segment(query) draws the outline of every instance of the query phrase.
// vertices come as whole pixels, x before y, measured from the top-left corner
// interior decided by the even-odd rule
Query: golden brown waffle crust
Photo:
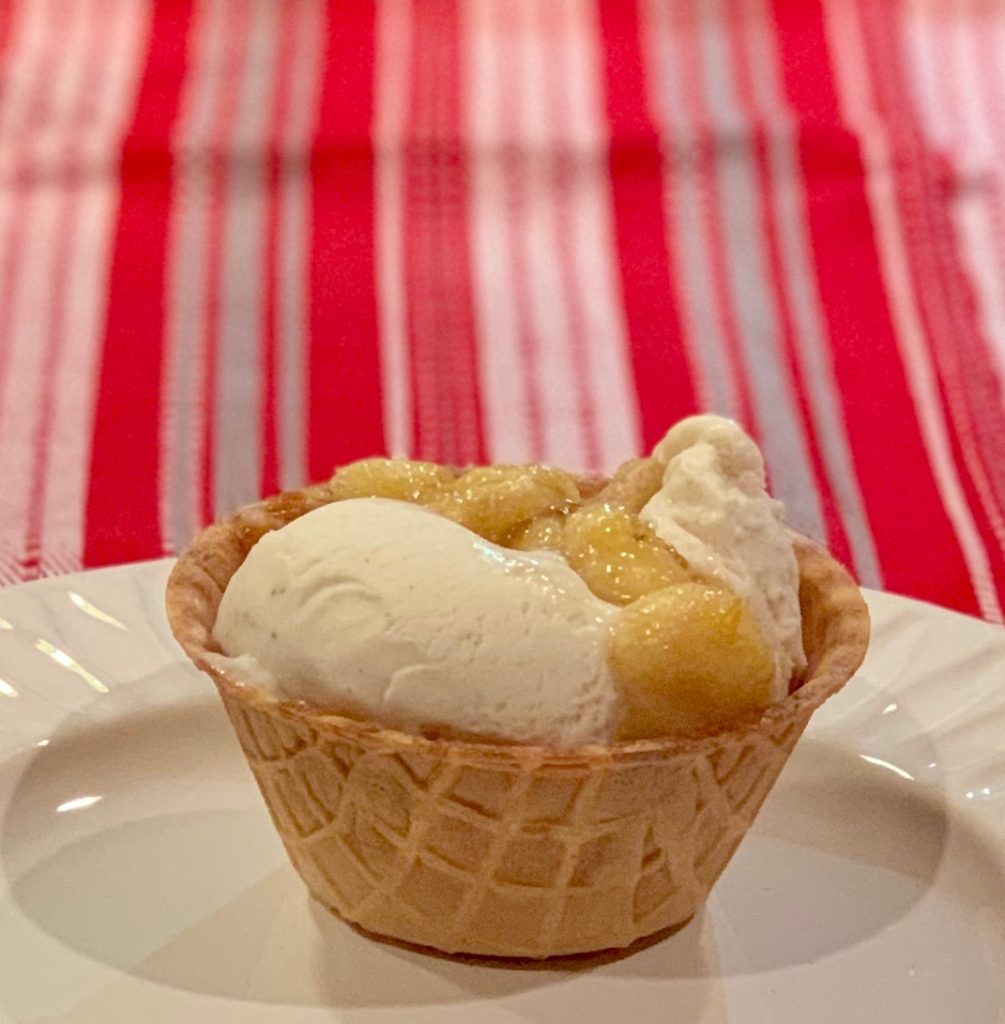
[[[796,537],[807,670],[787,698],[759,714],[703,735],[566,748],[426,738],[347,718],[304,703],[282,701],[252,682],[221,670],[208,656],[220,652],[212,634],[219,603],[229,580],[259,537],[334,499],[326,485],[318,485],[248,506],[200,534],[179,559],[168,581],[166,604],[172,631],[191,661],[214,680],[292,862],[316,899],[372,932],[450,952],[538,957],[620,947],[684,921],[698,909],[752,821],[814,710],[840,689],[859,667],[869,642],[868,611],[856,585],[842,567],[811,541]],[[589,478],[583,489],[596,490],[598,478]]]

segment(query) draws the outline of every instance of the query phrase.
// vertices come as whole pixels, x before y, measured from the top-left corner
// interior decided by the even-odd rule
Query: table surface
[[[1005,571],[1005,5],[982,0],[389,0],[378,6],[346,0],[0,0],[0,583],[173,553],[207,521],[263,494],[328,476],[336,463],[383,451],[442,461],[539,461],[604,470],[652,445],[674,419],[703,408],[735,416],[757,437],[793,524],[827,542],[864,582],[1001,622]]]

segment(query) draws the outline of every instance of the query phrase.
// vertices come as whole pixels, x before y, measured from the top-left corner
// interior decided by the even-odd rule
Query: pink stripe
[[[42,519],[46,499],[47,469],[51,451],[57,369],[66,355],[67,304],[71,254],[77,245],[80,217],[82,159],[81,130],[91,126],[97,116],[93,103],[101,75],[106,72],[104,46],[110,33],[107,21],[116,14],[108,0],[96,0],[86,22],[87,36],[80,53],[74,56],[82,62],[84,70],[71,120],[78,130],[66,133],[66,146],[61,159],[61,171],[65,177],[60,195],[62,207],[57,215],[59,226],[50,263],[52,305],[47,327],[41,340],[47,372],[42,376],[38,431],[33,441],[34,459],[29,487],[28,519],[24,545],[23,576],[29,580],[40,575]],[[76,383],[78,387],[93,388],[93,378]],[[62,494],[57,500],[67,500]]]
[[[404,281],[403,194],[403,143],[408,107],[408,63],[402,60],[402,53],[410,51],[411,7],[407,0],[389,0],[379,8],[376,27],[374,88],[375,204],[375,260],[378,317],[380,326],[382,411],[388,452],[394,456],[407,456],[411,451],[414,436]]]
[[[523,85],[519,102],[516,146],[521,153],[526,193],[526,217],[522,240],[526,263],[529,322],[529,332],[535,340],[535,373],[542,417],[543,461],[580,467],[587,462],[579,403],[581,392],[576,385],[579,374],[570,332],[570,298],[564,285],[560,256],[560,232],[554,176],[556,145],[553,128],[549,124],[549,101],[547,81],[555,49],[562,45],[556,40],[547,42],[535,17],[535,0],[522,0],[515,8],[515,53],[521,69]]]
[[[52,416],[47,418],[49,439],[39,466],[44,469],[43,499],[38,503],[42,575],[79,568],[83,560],[102,348],[102,341],[121,185],[118,170],[118,156],[137,95],[151,29],[150,10],[129,0],[112,0],[95,62],[101,68],[93,95],[94,117],[80,125],[78,178],[74,196],[75,220],[71,227],[75,244],[68,252],[64,299],[64,338],[59,342],[60,355],[50,362]],[[108,168],[105,174],[86,173],[96,167]]]
[[[436,348],[442,327],[436,320],[437,296],[429,296],[437,269],[434,263],[436,246],[432,224],[442,200],[435,183],[437,170],[430,150],[443,143],[436,135],[435,97],[430,95],[438,85],[435,62],[428,58],[430,43],[428,25],[432,10],[410,2],[409,9],[412,37],[409,55],[410,81],[407,130],[404,150],[406,154],[403,185],[405,200],[405,275],[413,392],[415,398],[412,448],[420,458],[437,460],[445,453],[448,443],[450,413],[441,390],[436,359]]]
[[[401,56],[411,50],[411,4],[406,0],[388,0],[378,9],[375,51],[374,143],[376,152],[375,223],[375,252],[381,361],[382,410],[388,453],[394,456],[408,456],[413,449],[414,433],[404,274],[404,202],[403,187],[404,141],[408,111],[409,65]],[[470,125],[465,125],[465,133],[470,137]]]
[[[211,411],[215,408],[217,387],[216,370],[220,334],[224,229],[228,161],[230,157],[231,138],[248,48],[252,19],[250,4],[229,0],[226,7],[227,27],[226,62],[221,70],[218,105],[209,140],[210,172],[206,268],[207,278],[203,328],[205,337],[202,404],[206,414],[203,427],[201,474],[201,513],[203,523],[211,522],[215,516],[213,481],[215,452],[214,421]]]
[[[567,343],[571,349],[571,362],[574,374],[576,412],[585,458],[585,469],[600,469],[601,457],[595,413],[590,393],[590,382],[593,372],[591,354],[586,336],[585,307],[587,303],[578,274],[573,252],[574,238],[574,221],[581,198],[582,169],[578,165],[580,155],[569,133],[571,114],[567,86],[569,70],[568,52],[569,44],[565,36],[565,28],[558,4],[553,2],[537,6],[531,12],[539,16],[531,31],[540,33],[549,48],[548,58],[545,62],[545,105],[550,136],[548,186],[555,209],[558,264],[567,317]]]
[[[224,0],[193,0],[177,117],[170,139],[172,158],[165,267],[164,381],[160,391],[160,525],[166,553],[183,548],[204,521],[204,485],[208,452],[205,437],[209,411],[204,404],[207,391],[205,380],[207,333],[206,316],[212,271],[208,264],[208,231],[214,153],[220,148],[213,131],[221,98],[221,68],[227,48],[228,10]]]
[[[17,127],[21,142],[13,150],[14,185],[21,193],[6,233],[6,252],[0,284],[4,315],[0,320],[0,474],[0,516],[3,522],[3,539],[0,543],[0,571],[7,579],[19,579],[25,571],[22,562],[32,507],[33,470],[39,429],[44,427],[41,404],[34,400],[35,390],[48,387],[43,357],[47,325],[53,312],[46,292],[52,281],[46,276],[52,246],[56,244],[62,196],[38,186],[33,177],[39,172],[51,173],[60,167],[61,152],[47,144],[51,136],[38,129],[57,125],[54,108],[57,101],[82,103],[77,78],[80,62],[75,50],[78,32],[85,27],[86,13],[78,7],[67,17],[56,17],[49,5],[37,4],[33,12],[46,27],[46,43],[37,59],[37,73],[28,93],[22,121]]]
[[[61,37],[59,33],[46,31],[44,6],[30,1],[21,5],[10,3],[2,5],[5,41],[4,70],[8,85],[0,94],[0,139],[4,144],[0,149],[0,174],[7,185],[0,190],[0,309],[8,309],[19,271],[18,256],[26,211],[23,191],[30,182],[22,167],[30,155],[34,136],[24,128],[31,111],[46,103],[47,91],[53,87],[53,71],[56,64]],[[6,366],[10,358],[10,342],[0,320],[0,381],[5,380]]]
[[[0,306],[6,313],[0,320],[0,384],[9,377],[13,345],[10,330],[11,308],[23,272],[23,243],[27,216],[32,178],[30,170],[35,137],[26,127],[45,115],[50,93],[55,85],[54,71],[59,64],[69,25],[67,21],[60,21],[60,31],[45,31],[45,7],[28,0],[23,5],[6,7],[7,17],[14,23],[9,29],[11,53],[3,55],[11,85],[0,94],[0,138],[9,134],[11,140],[5,143],[7,159],[0,164],[9,182],[2,191],[3,201],[9,200],[13,208],[8,215],[0,218]]]
[[[569,260],[564,237],[572,225],[562,217],[560,191],[576,187],[573,172],[566,159],[568,124],[555,125],[556,103],[562,103],[561,83],[556,81],[554,64],[568,45],[556,28],[554,13],[525,0],[512,5],[514,20],[514,58],[520,68],[521,88],[516,105],[516,135],[513,141],[518,156],[525,196],[525,221],[520,240],[525,261],[529,336],[534,339],[534,375],[541,414],[543,460],[571,465],[585,465],[588,459],[586,378],[581,360],[577,363],[576,346],[582,343],[581,320],[576,325]]]
[[[502,118],[506,93],[500,87],[512,47],[495,26],[495,0],[472,0],[460,9],[465,17],[462,56],[462,79],[465,84],[464,134],[474,152],[483,156],[472,161],[470,203],[474,308],[479,348],[480,388],[485,412],[488,454],[493,461],[525,462],[530,460],[530,418],[525,404],[531,390],[526,364],[520,354],[517,291],[511,280],[513,264],[508,240],[510,235],[509,168],[503,156],[509,141],[503,133]]]
[[[744,365],[737,321],[733,304],[730,298],[726,267],[727,257],[721,221],[721,209],[714,178],[716,158],[716,130],[700,88],[702,73],[697,18],[701,16],[692,5],[684,5],[673,12],[670,30],[679,33],[683,42],[679,50],[683,62],[681,73],[683,99],[688,113],[688,140],[696,149],[702,201],[704,240],[710,259],[715,301],[734,388],[739,400],[738,418],[754,435],[758,433],[751,392]]]
[[[525,89],[524,71],[518,58],[519,27],[514,18],[514,8],[505,0],[493,4],[494,21],[493,30],[505,41],[498,92],[501,98],[501,136],[509,212],[505,242],[510,258],[519,353],[523,365],[524,405],[529,426],[529,458],[536,463],[544,458],[544,413],[539,381],[538,341],[531,325],[529,268],[525,246],[528,213],[527,206],[528,185],[526,161],[527,155],[522,143],[519,122],[521,95]]]
[[[263,371],[261,377],[262,443],[261,488],[262,494],[271,494],[279,490],[279,406],[278,399],[280,312],[280,281],[279,252],[283,230],[283,207],[280,192],[280,163],[287,156],[283,142],[283,126],[290,117],[291,79],[296,47],[297,12],[290,3],[279,6],[278,17],[277,66],[267,147],[266,196],[266,213],[263,264],[264,318],[262,344]]]
[[[325,0],[308,0],[298,8],[296,54],[293,60],[290,111],[280,140],[287,158],[279,176],[279,202],[282,209],[279,262],[280,281],[278,314],[281,326],[277,366],[278,383],[281,390],[278,409],[279,483],[283,491],[300,487],[307,482],[309,359],[310,228],[309,223],[311,181],[307,172],[306,155],[310,149],[313,127],[317,123],[323,74],[322,57],[327,30]]]
[[[637,394],[634,387],[625,298],[621,285],[615,225],[613,189],[608,164],[611,127],[606,116],[604,61],[598,10],[575,0],[559,0],[566,42],[563,48],[563,79],[568,87],[568,116],[565,131],[566,143],[575,160],[577,189],[569,244],[583,321],[582,347],[589,353],[588,408],[597,436],[599,469],[610,470],[643,448]],[[664,389],[664,416],[669,395]]]
[[[406,253],[405,257],[416,402],[416,448],[422,457],[459,464],[484,461],[469,244],[469,161],[461,139],[461,23],[456,0],[438,0],[434,3],[413,3],[412,91],[411,104],[412,140],[406,165]]]
[[[571,245],[584,315],[584,343],[590,353],[589,407],[593,415],[599,449],[599,469],[610,470],[642,449],[637,393],[633,381],[625,296],[622,292],[614,209],[614,191],[609,170],[611,127],[606,119],[604,65],[598,9],[575,0],[562,0],[559,4],[568,41],[563,76],[569,84],[569,145],[576,156],[580,182]]]

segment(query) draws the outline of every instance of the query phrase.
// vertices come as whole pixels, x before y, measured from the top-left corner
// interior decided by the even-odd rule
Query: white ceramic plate
[[[871,593],[875,640],[863,673],[818,715],[703,914],[677,935],[625,958],[570,967],[501,968],[432,957],[367,940],[310,902],[283,854],[210,684],[184,663],[164,623],[161,592],[171,563],[159,562],[65,577],[0,591],[0,1022],[327,1022],[676,1021],[740,1024],[935,1024],[1005,1022],[1005,631],[915,602]]]

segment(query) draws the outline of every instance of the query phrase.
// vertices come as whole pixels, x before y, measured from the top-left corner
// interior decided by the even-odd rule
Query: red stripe
[[[486,460],[480,409],[469,235],[469,160],[461,139],[460,27],[456,0],[414,0],[412,9],[413,35],[409,120],[412,135],[404,164],[405,206],[404,210],[405,262],[410,347],[413,355],[413,376],[416,399],[416,449],[422,457],[459,465]]]
[[[282,237],[283,213],[281,190],[281,164],[288,157],[283,136],[283,128],[290,116],[291,86],[296,40],[297,11],[293,4],[283,3],[278,10],[276,77],[266,167],[266,218],[263,269],[264,314],[261,405],[263,418],[261,488],[262,494],[273,494],[279,490],[278,425],[278,352],[281,324],[279,251]]]
[[[786,130],[782,125],[763,124],[757,106],[752,79],[751,54],[747,36],[748,16],[740,5],[727,3],[725,12],[731,59],[736,70],[737,91],[747,119],[752,126],[752,141],[759,187],[756,199],[765,246],[772,291],[779,317],[783,350],[789,374],[788,386],[795,397],[810,457],[811,467],[825,520],[826,540],[829,550],[845,565],[853,565],[852,553],[839,506],[828,476],[812,412],[812,402],[801,371],[799,345],[782,262],[773,176],[768,150],[773,134]],[[783,187],[792,187],[793,183],[786,182]]]
[[[865,173],[857,140],[841,126],[830,52],[826,44],[819,0],[773,0],[787,96],[802,122],[799,147],[809,197],[808,215],[819,287],[830,337],[839,341],[833,348],[834,370],[843,401],[848,433],[887,588],[976,613],[978,605],[960,546],[934,481],[902,364],[883,287],[883,276],[864,185]],[[931,571],[932,560],[937,560],[943,571]]]
[[[984,346],[973,297],[959,260],[959,249],[947,204],[953,197],[942,186],[953,172],[945,161],[932,161],[912,120],[913,110],[909,100],[897,29],[885,11],[867,11],[862,4],[867,51],[877,88],[878,105],[889,127],[905,241],[926,328],[926,337],[937,367],[942,416],[949,429],[954,461],[998,589],[999,600],[1005,599],[1005,529],[973,419],[978,417],[989,427],[997,447],[1005,430],[1005,421],[996,387],[989,389],[984,375],[990,371],[990,355]]]
[[[162,555],[159,500],[160,396],[164,341],[165,271],[172,164],[169,141],[177,114],[186,61],[186,40],[191,11],[191,2],[154,4],[148,51],[131,125],[123,145],[121,168],[122,187],[109,282],[108,309],[99,392],[94,425],[88,501],[85,564],[94,565],[135,560]]]
[[[408,105],[403,133],[402,188],[404,195],[402,207],[403,260],[407,339],[410,374],[409,383],[414,400],[412,449],[420,459],[439,460],[448,447],[449,411],[440,387],[436,357],[438,336],[442,328],[431,320],[446,297],[436,292],[435,262],[440,255],[432,223],[441,197],[435,192],[435,148],[441,143],[436,134],[435,112],[439,97],[429,95],[435,90],[439,61],[430,60],[428,21],[421,7],[411,4],[407,14],[413,30],[408,58]]]
[[[6,59],[10,41],[14,5],[13,0],[3,0],[0,3],[0,59]]]
[[[46,499],[47,467],[51,448],[56,374],[55,369],[63,359],[67,336],[67,317],[66,298],[71,268],[71,255],[79,228],[78,218],[81,198],[82,173],[79,134],[67,133],[65,147],[59,159],[62,179],[56,233],[50,264],[52,305],[44,339],[44,364],[51,371],[44,374],[39,410],[38,432],[34,440],[34,463],[30,483],[30,496],[22,578],[30,579],[39,577],[42,540],[42,520]],[[70,121],[79,128],[93,128],[98,115],[92,104],[105,66],[102,57],[103,36],[101,21],[115,15],[105,2],[86,23],[88,37],[81,53],[69,55],[69,59],[83,61],[84,72]]]
[[[337,464],[384,451],[374,257],[374,164],[371,132],[373,109],[375,27],[373,7],[344,0],[334,0],[328,6],[327,33],[317,135],[311,161],[313,189],[311,203],[312,230],[310,260],[310,358],[308,464],[311,479],[328,478]]]
[[[607,117],[611,128],[609,163],[617,249],[644,446],[651,449],[673,421],[695,411],[697,403],[672,284],[675,278],[672,254],[667,243],[663,191],[663,172],[659,136],[646,108],[646,94],[637,8],[620,0],[599,0],[604,60]]]

